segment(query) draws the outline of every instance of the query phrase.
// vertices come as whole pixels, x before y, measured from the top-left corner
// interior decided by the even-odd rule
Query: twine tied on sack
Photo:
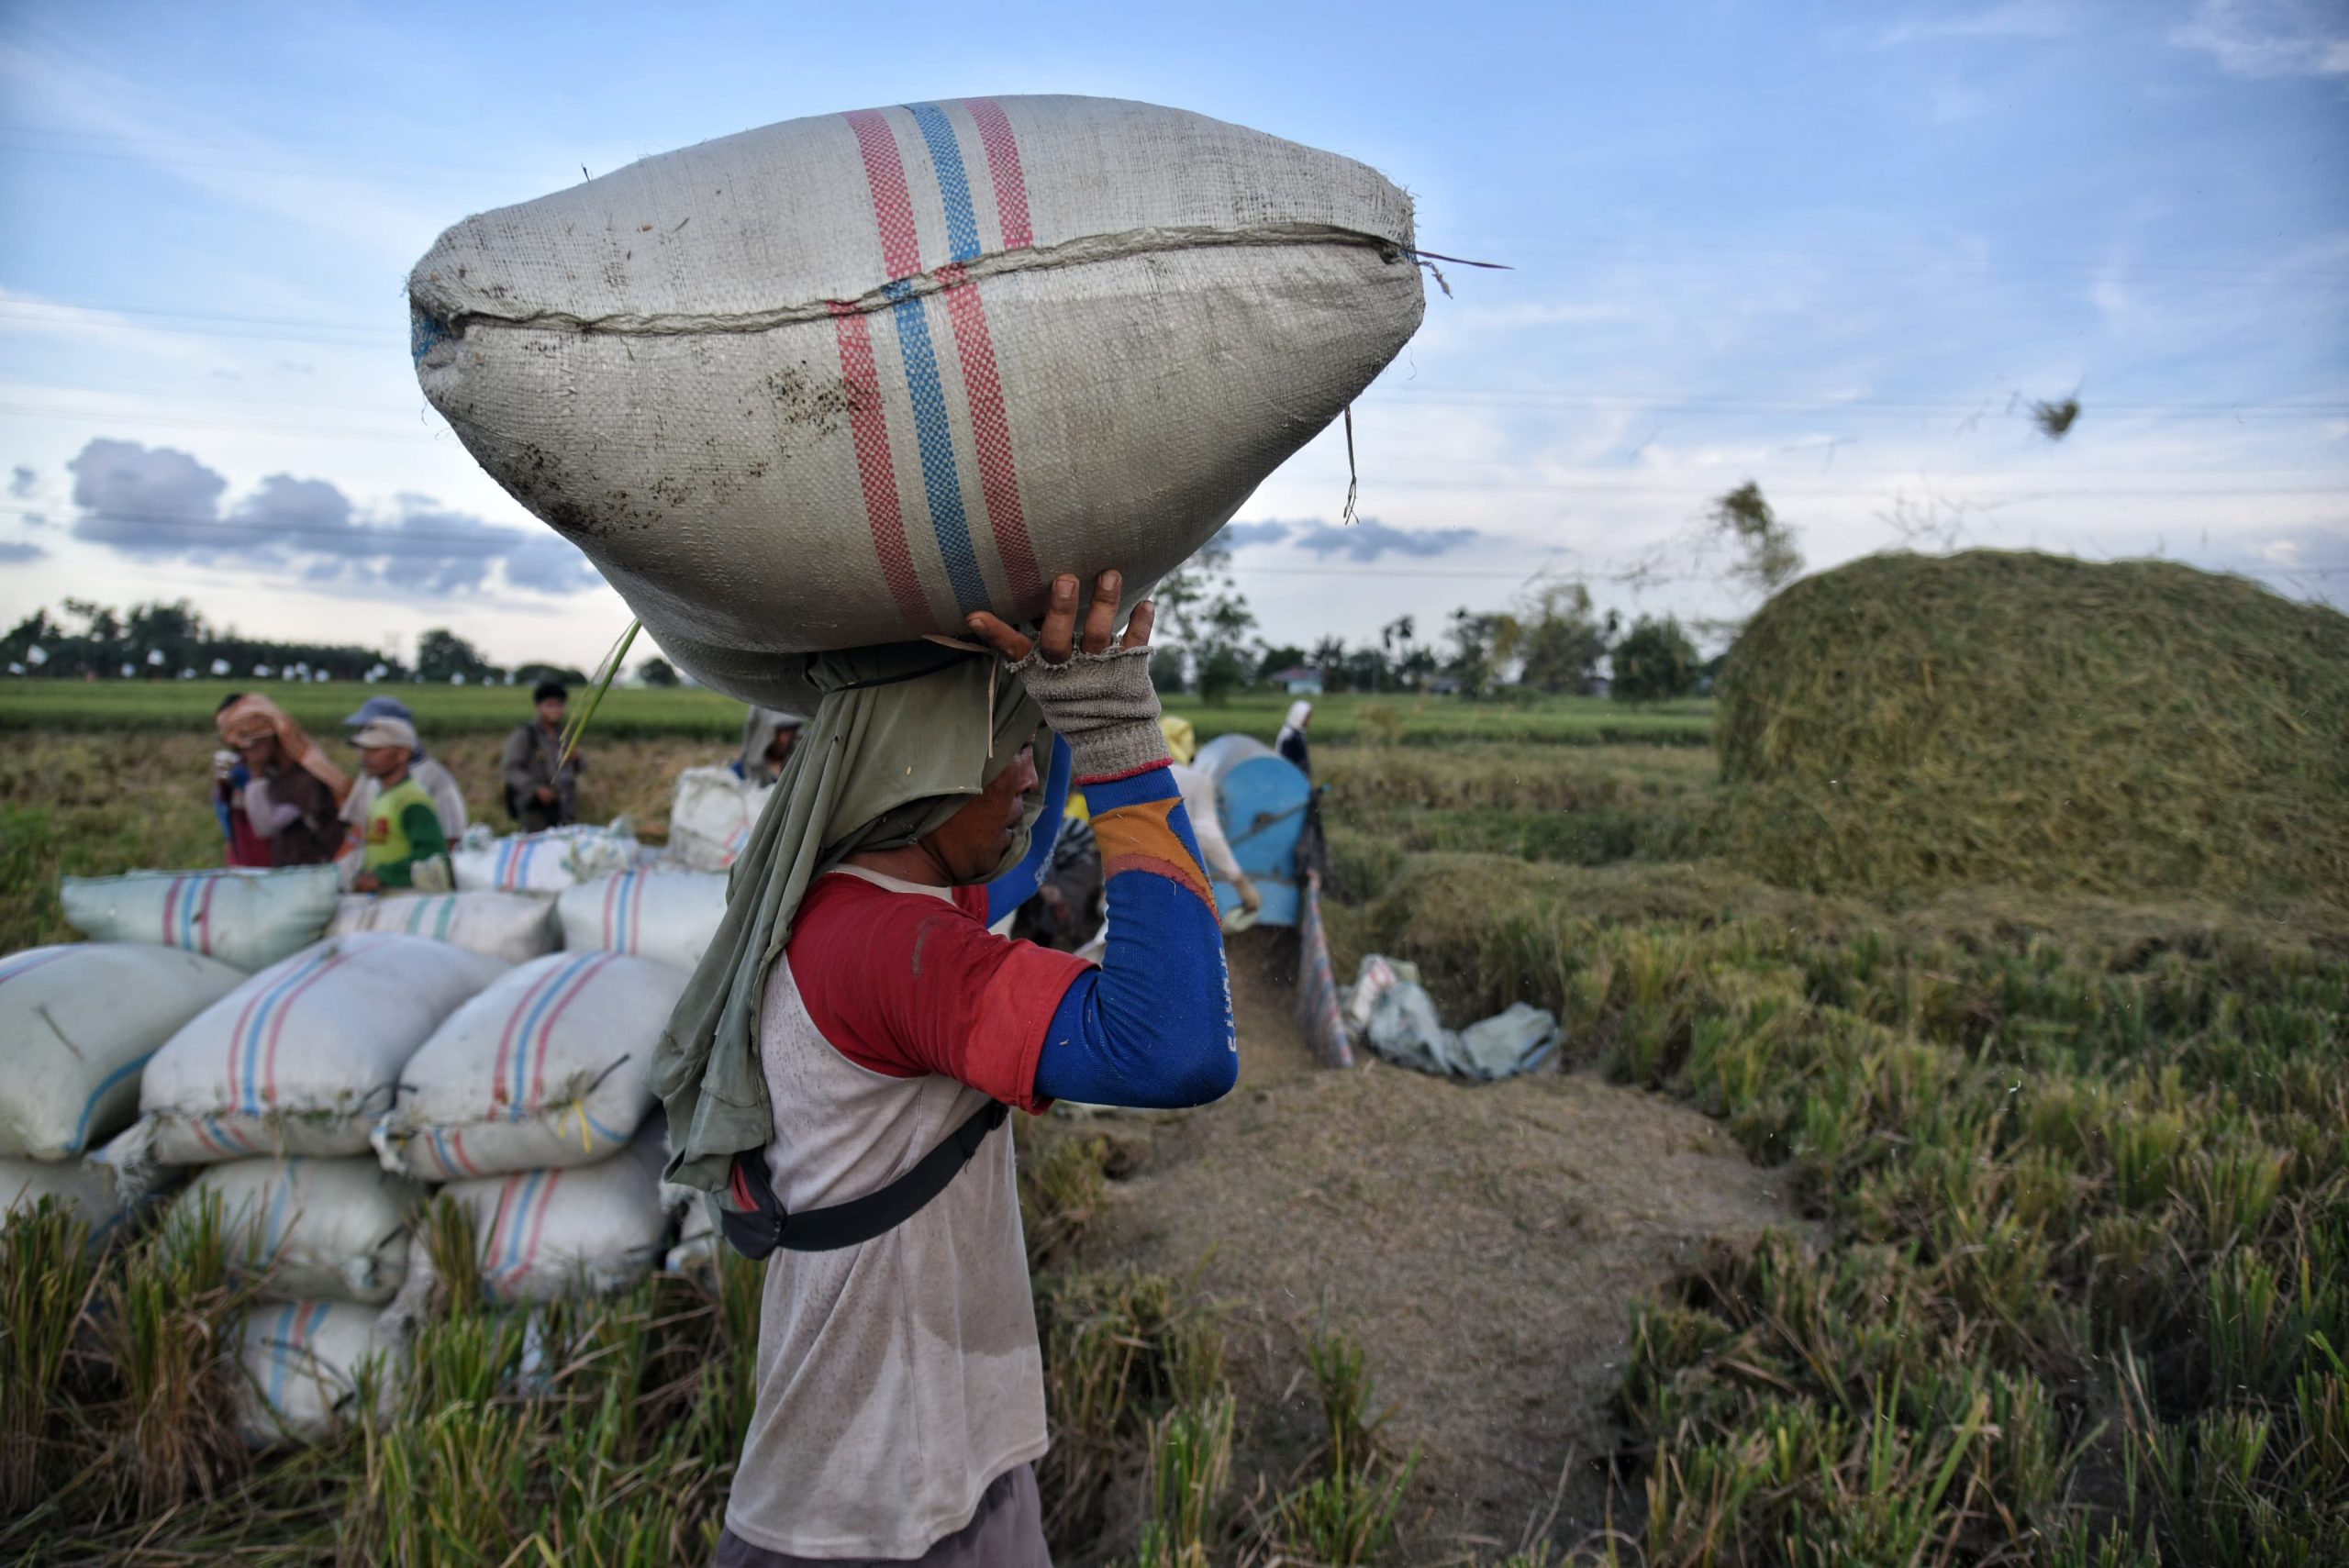
[[[1395,253],[1408,257],[1432,274],[1446,297],[1453,297],[1452,289],[1436,261],[1442,261],[1489,270],[1515,270],[1511,264],[1477,261],[1430,252],[1406,247],[1397,247]],[[1341,510],[1341,525],[1351,525],[1357,521],[1358,479],[1351,402],[1343,414],[1349,469],[1349,487]]]

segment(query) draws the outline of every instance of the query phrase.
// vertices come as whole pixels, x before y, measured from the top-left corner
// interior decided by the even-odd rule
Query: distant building
[[[1288,695],[1298,696],[1318,696],[1322,695],[1324,689],[1322,674],[1319,670],[1301,666],[1294,666],[1272,674],[1271,680],[1284,688]]]
[[[1586,695],[1597,697],[1606,697],[1611,695],[1612,684],[1610,676],[1602,674],[1590,676],[1586,687]]]

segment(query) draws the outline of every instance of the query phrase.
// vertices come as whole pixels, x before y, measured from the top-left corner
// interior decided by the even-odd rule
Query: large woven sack
[[[231,1232],[239,1266],[263,1276],[266,1293],[284,1297],[317,1297],[380,1305],[395,1296],[407,1269],[409,1227],[424,1195],[420,1186],[386,1173],[373,1158],[321,1160],[243,1160],[206,1167],[174,1201],[175,1210],[191,1211],[215,1203]]]
[[[629,871],[577,887],[562,895],[556,905],[566,951],[600,950],[635,954],[689,973],[698,963],[726,913],[729,878],[723,873],[685,871]]]
[[[633,864],[639,848],[632,832],[623,826],[603,827],[579,825],[495,840],[480,847],[459,847],[451,856],[458,889],[464,892],[490,891],[556,894],[583,882]]]
[[[340,880],[334,865],[319,865],[262,871],[138,872],[105,878],[62,877],[60,903],[67,922],[94,941],[155,944],[199,952],[247,972],[257,971],[318,940],[334,912]]]
[[[558,940],[551,900],[540,895],[493,892],[462,892],[454,894],[388,895],[347,895],[340,900],[328,935],[367,930],[395,931],[440,940],[511,963],[526,962],[553,951]]]
[[[153,1051],[195,1015],[238,985],[246,976],[224,963],[177,949],[124,943],[87,943],[33,949],[0,962],[0,1157],[58,1161],[81,1154],[123,1129],[138,1112],[140,1070]]]
[[[373,1364],[378,1400],[387,1400],[404,1356],[398,1335],[385,1331],[376,1308],[339,1300],[262,1301],[249,1313],[242,1334],[241,1359],[247,1376],[241,1396],[240,1428],[248,1441],[263,1446],[287,1439],[310,1440],[325,1438],[354,1416],[362,1373]]]
[[[985,606],[1018,620],[1043,611],[1047,573],[1124,568],[1138,590],[1189,557],[1274,470],[1346,406],[1408,341],[1424,309],[1408,195],[1363,163],[1183,111],[1111,99],[1038,95],[923,103],[794,120],[653,157],[563,192],[463,220],[443,235],[410,274],[414,351],[424,393],[494,478],[588,554],[675,663],[728,695],[772,706],[805,705],[786,654],[962,633],[966,612]]]
[[[629,1142],[655,1105],[645,1077],[651,1052],[687,977],[683,972],[614,951],[558,952],[519,966],[456,1010],[406,1065],[395,1106],[376,1129],[373,1140],[384,1168],[435,1182],[598,1162]]]
[[[507,971],[508,965],[449,944],[400,934],[368,932],[328,939],[253,976],[192,1020],[150,1058],[142,1078],[140,1123],[107,1151],[132,1176],[154,1164],[202,1164],[261,1154],[348,1156],[368,1152],[370,1128],[393,1102],[395,1082],[407,1061],[451,1011]]]
[[[470,1209],[475,1225],[477,1260],[485,1293],[495,1301],[510,1303],[553,1300],[582,1293],[601,1294],[624,1288],[646,1273],[662,1256],[667,1226],[656,1176],[645,1162],[624,1151],[592,1165],[536,1171],[453,1183],[442,1190]]]
[[[669,819],[667,846],[670,858],[689,870],[718,873],[729,868],[743,848],[769,794],[768,788],[752,785],[722,765],[686,769],[678,776]]]

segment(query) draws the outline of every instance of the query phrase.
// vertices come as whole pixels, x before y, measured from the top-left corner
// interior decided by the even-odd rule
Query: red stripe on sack
[[[0,973],[0,984],[72,955],[77,948],[69,949],[47,954],[20,962]]]
[[[850,112],[844,117],[855,132],[867,177],[885,265],[892,281],[912,276],[920,271],[918,238],[910,205],[904,168],[895,134],[881,111],[867,109]]]
[[[1041,602],[1042,587],[1024,517],[1008,417],[980,290],[959,263],[939,268],[961,362],[986,512],[1012,595],[1023,601]]]
[[[202,901],[194,922],[200,930],[199,951],[206,956],[210,956],[210,918],[214,897],[223,878],[213,876],[206,879]]]
[[[302,995],[346,959],[349,953],[339,953],[322,964],[284,996],[277,1007],[270,1024],[270,1034],[264,1061],[262,1101],[271,1105],[276,1104],[274,1072],[280,1041],[287,1015]]]
[[[1015,135],[999,105],[990,97],[963,100],[978,130],[986,157],[996,200],[1003,248],[1009,250],[1028,247],[1034,244],[1022,166]]]
[[[511,1277],[518,1279],[528,1273],[539,1251],[540,1240],[548,1210],[551,1207],[554,1192],[564,1172],[560,1168],[548,1173],[547,1184],[539,1195],[537,1209],[533,1217],[529,1238],[523,1252],[511,1272]]]
[[[161,914],[161,941],[164,946],[174,945],[173,941],[176,909],[180,890],[186,879],[183,877],[176,877],[169,884]]]
[[[517,1173],[508,1176],[501,1189],[490,1232],[486,1241],[479,1244],[476,1254],[483,1259],[494,1259],[497,1253],[499,1240],[513,1206],[512,1202],[521,1184],[529,1180],[530,1173]]]
[[[876,554],[892,596],[909,630],[933,623],[907,545],[886,420],[865,314],[852,305],[834,301],[830,307],[834,315],[844,385],[869,524]]]
[[[603,945],[607,949],[611,947],[613,940],[613,920],[614,904],[623,873],[619,873],[607,878],[607,890],[602,917],[602,929]]]
[[[450,1148],[454,1154],[458,1164],[466,1174],[476,1177],[484,1174],[462,1149],[462,1129],[451,1129],[450,1137]]]
[[[537,979],[512,1010],[502,1036],[494,1070],[491,1103],[493,1111],[506,1100],[504,1067],[513,1045],[516,1029],[528,1014],[539,995],[561,973],[560,966],[554,966]]]
[[[544,1105],[543,1071],[552,1031],[563,1012],[592,983],[596,975],[607,966],[615,955],[607,952],[580,972],[575,984],[555,1002],[538,1031],[529,1104],[541,1108]]]

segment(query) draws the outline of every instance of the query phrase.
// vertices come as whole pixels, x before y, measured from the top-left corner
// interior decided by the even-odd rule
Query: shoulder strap
[[[738,1153],[733,1163],[728,1200],[718,1205],[719,1226],[729,1243],[751,1260],[763,1260],[775,1251],[820,1251],[852,1247],[887,1232],[920,1210],[952,1181],[991,1132],[1005,1122],[1008,1106],[992,1100],[968,1118],[907,1172],[877,1191],[843,1203],[795,1214],[786,1214],[774,1192],[763,1150]]]

